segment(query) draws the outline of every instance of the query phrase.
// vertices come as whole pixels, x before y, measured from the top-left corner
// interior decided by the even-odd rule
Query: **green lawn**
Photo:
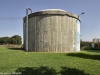
[[[12,49],[4,48],[0,47],[0,75],[100,75],[100,51],[93,51],[95,52],[89,51],[84,51],[73,53],[52,53],[30,52],[25,52],[21,50],[16,49]],[[3,74],[4,73],[6,74]]]

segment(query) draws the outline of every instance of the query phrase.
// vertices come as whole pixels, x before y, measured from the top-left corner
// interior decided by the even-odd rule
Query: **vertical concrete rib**
[[[28,21],[28,49],[30,49],[30,44],[29,46],[30,43],[30,39],[32,38],[29,37],[30,35],[30,25],[29,27],[30,23],[30,19],[29,17]]]
[[[34,33],[35,40],[35,53],[36,51],[36,17],[34,17],[34,22],[35,26],[34,24],[35,34]]]
[[[33,38],[31,39],[32,40],[32,51],[35,51],[35,17],[32,17],[32,27],[33,29],[32,29],[32,33],[34,33],[31,35]],[[34,35],[33,35],[34,34]]]
[[[58,50],[58,16],[56,14],[56,30],[57,28],[56,32],[57,36],[56,34],[56,40],[55,45],[56,43],[55,47],[56,45],[56,51],[55,52],[59,51]]]
[[[39,53],[41,50],[41,19],[42,19],[40,15],[39,18],[39,24],[38,22],[39,26]]]
[[[70,43],[69,44],[70,40],[69,29],[69,16],[68,18],[67,22],[68,20],[67,25],[67,43],[68,41],[67,46],[67,51],[69,51],[69,47]]]
[[[68,49],[68,17],[66,15],[66,53]]]
[[[66,42],[65,42],[67,37],[66,36],[66,16],[63,16],[63,29],[62,27],[63,31],[63,52],[65,52],[66,48]]]
[[[43,50],[43,22],[42,24],[43,20],[43,15],[41,15],[41,22],[40,20],[41,27],[40,31],[41,35],[40,33],[41,37],[40,35],[41,40],[40,38],[41,44],[41,53]]]
[[[50,16],[48,15],[47,21],[48,29],[47,27],[48,31],[48,53],[50,51],[50,47],[51,39],[50,26]]]

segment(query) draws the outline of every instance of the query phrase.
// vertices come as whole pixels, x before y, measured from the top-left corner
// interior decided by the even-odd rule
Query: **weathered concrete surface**
[[[67,12],[63,11],[39,11],[41,12],[36,12],[29,15],[29,19],[28,32],[28,47],[29,51],[42,52],[70,52],[77,51],[77,25],[76,20],[80,20],[77,15]],[[25,42],[25,31],[24,33],[24,44]],[[24,18],[24,23],[25,21],[25,16]]]

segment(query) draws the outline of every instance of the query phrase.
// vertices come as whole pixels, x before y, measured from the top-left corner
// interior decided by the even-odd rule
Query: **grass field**
[[[0,75],[100,75],[100,51],[93,51],[95,52],[89,51],[84,51],[73,53],[48,53],[32,52],[25,52],[21,50],[16,49],[12,49],[4,48],[0,47]]]

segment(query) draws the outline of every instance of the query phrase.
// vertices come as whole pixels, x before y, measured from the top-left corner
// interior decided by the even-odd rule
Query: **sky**
[[[27,7],[31,8],[33,12],[34,12],[46,9],[60,9],[65,10],[69,12],[71,12],[77,15],[82,14],[80,13],[85,12],[85,14],[84,15],[80,15],[81,21],[80,31],[82,36],[81,37],[82,40],[85,41],[92,41],[93,38],[100,38],[100,20],[99,22],[100,18],[100,0],[0,0],[0,37],[2,37],[6,36],[10,37],[14,35],[20,35],[22,38],[23,40],[23,18],[26,14],[26,7]],[[17,19],[13,19],[16,17],[17,17]]]

